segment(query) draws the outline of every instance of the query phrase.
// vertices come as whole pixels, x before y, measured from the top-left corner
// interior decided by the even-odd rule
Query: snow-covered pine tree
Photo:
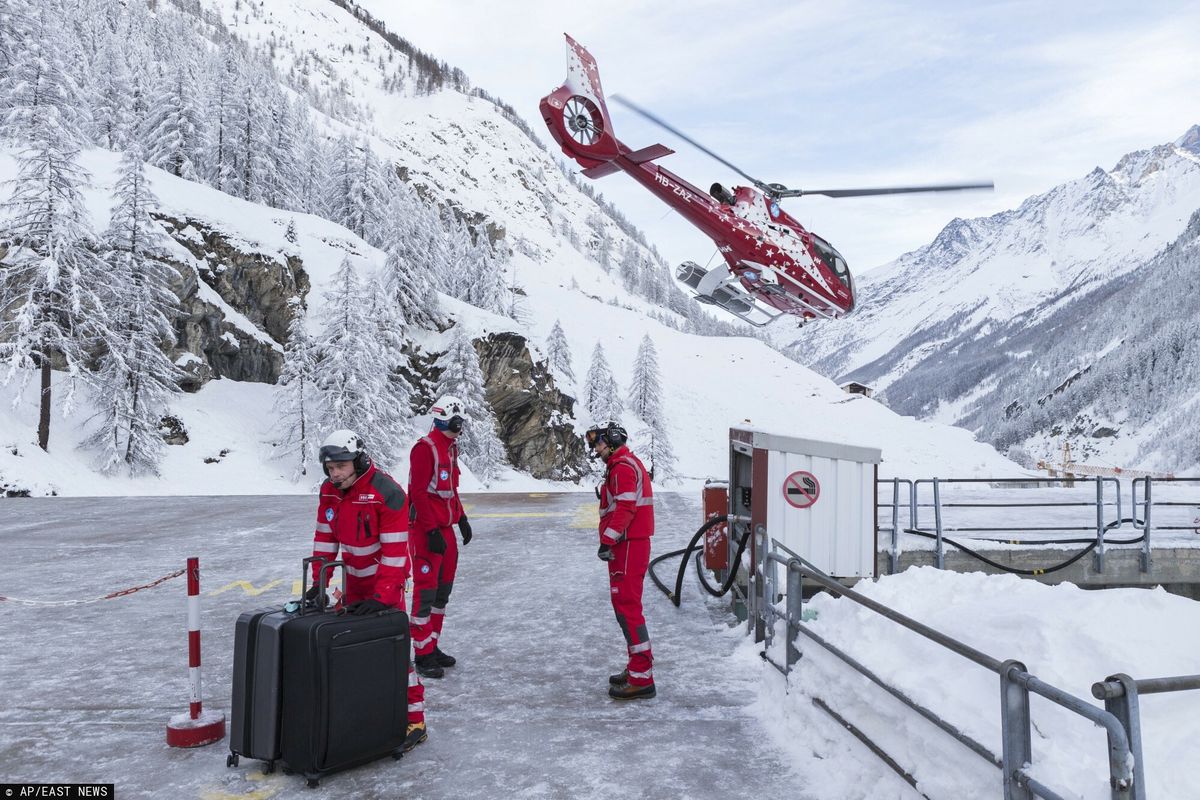
[[[135,138],[123,154],[119,176],[113,192],[117,202],[104,238],[109,247],[107,255],[108,273],[97,294],[109,312],[110,325],[102,334],[107,348],[96,370],[87,377],[93,386],[100,425],[84,443],[97,451],[99,469],[107,474],[126,470],[130,475],[157,474],[165,446],[158,430],[182,373],[163,351],[176,341],[170,317],[178,312],[178,299],[169,286],[177,272],[166,262],[154,256],[165,236],[150,214],[157,201],[149,188],[145,171],[145,152]]]
[[[123,151],[132,136],[131,121],[135,121],[133,115],[133,104],[134,82],[123,44],[125,40],[111,34],[102,40],[96,61],[97,65],[93,72],[95,84],[92,95],[92,139],[102,147],[112,150]]]
[[[291,102],[282,94],[276,93],[270,102],[267,134],[270,141],[265,155],[270,165],[263,177],[264,189],[264,202],[274,208],[293,210],[301,207],[299,192],[302,182],[301,171],[305,168],[301,161],[297,136],[298,127]]]
[[[652,339],[647,333],[641,341],[635,361],[629,396],[630,410],[643,420],[646,426],[636,434],[639,449],[654,480],[667,481],[677,477],[676,460],[665,425],[662,403],[662,385],[656,350]]]
[[[236,100],[241,79],[241,66],[240,61],[231,44],[227,42],[218,47],[215,64],[210,65],[209,115],[210,123],[206,145],[206,163],[208,167],[208,183],[221,191],[230,193],[237,180],[237,161],[234,148],[236,121]]]
[[[237,165],[236,194],[246,200],[257,203],[265,203],[268,189],[268,178],[272,165],[270,157],[271,142],[266,105],[274,87],[270,77],[258,69],[250,68],[245,74],[237,96],[234,111],[235,124],[233,145]]]
[[[591,421],[596,424],[619,420],[623,409],[619,397],[616,381],[608,364],[602,343],[598,341],[593,351],[590,365],[583,389],[583,402]]]
[[[323,433],[316,428],[326,417],[319,405],[319,397],[316,390],[317,364],[316,344],[307,329],[307,307],[298,295],[287,302],[292,314],[284,349],[284,357],[274,406],[282,436],[277,457],[288,459],[293,465],[292,480],[297,481],[308,474],[309,468],[316,463],[318,447]]]
[[[365,312],[372,305],[359,279],[353,263],[347,255],[333,278],[330,290],[324,294],[324,306],[321,317],[323,327],[315,342],[319,367],[316,383],[321,405],[328,415],[321,421],[321,436],[333,430],[347,428],[355,431],[365,440],[374,459],[385,469],[398,461],[410,421],[407,412],[400,418],[391,396],[389,357],[375,338],[372,322]]]
[[[551,369],[556,372],[570,384],[574,384],[576,379],[573,372],[571,355],[569,346],[559,320],[556,319],[550,333],[547,338],[546,345],[547,358]]]
[[[23,0],[0,0],[0,81],[6,77],[18,60],[17,51],[29,34],[30,23],[26,11],[27,3]],[[0,114],[5,109],[4,97],[0,96]]]
[[[428,251],[421,246],[427,236],[421,229],[423,208],[413,193],[398,179],[388,180],[387,189],[389,197],[384,219],[388,230],[382,249],[388,254],[383,267],[384,287],[388,297],[398,304],[401,315],[409,324],[425,330],[435,330],[441,317],[436,290],[436,283],[428,261]]]
[[[485,399],[484,380],[477,353],[470,339],[459,324],[453,331],[449,347],[436,362],[435,367],[441,370],[440,378],[435,392],[436,396],[453,395],[463,400],[467,414],[463,433],[458,442],[460,452],[471,471],[488,486],[507,462],[503,445],[497,434],[497,423],[493,412]]]
[[[355,141],[343,137],[338,140],[330,170],[330,179],[326,199],[326,207],[330,218],[373,244],[381,244],[381,240],[375,237],[383,230],[381,225],[383,205],[382,177],[378,161],[365,142]]]
[[[201,112],[201,97],[193,72],[195,65],[181,58],[166,73],[153,90],[148,106],[149,113],[143,124],[143,130],[140,137],[146,148],[149,163],[188,180],[199,180],[204,146],[204,116]]]
[[[66,71],[60,56],[62,33],[53,19],[53,10],[42,6],[31,20],[27,38],[16,51],[16,60],[0,82],[0,103],[4,108],[2,131],[19,139],[23,148],[17,157],[18,172],[11,197],[0,206],[0,239],[12,243],[0,264],[0,308],[7,312],[0,322],[0,359],[7,367],[1,379],[5,384],[17,378],[22,390],[37,368],[41,377],[38,442],[45,451],[49,443],[51,396],[51,363],[60,359],[68,374],[63,414],[71,413],[75,382],[85,368],[86,350],[107,319],[94,290],[105,270],[95,252],[98,244],[80,191],[89,178],[78,162],[79,150],[87,120],[76,84]]]
[[[490,245],[481,232],[475,244],[468,247],[468,256],[464,266],[467,271],[463,300],[479,308],[503,315],[507,315],[510,309],[509,299],[509,289],[506,283],[506,251]]]
[[[631,292],[636,292],[641,278],[642,267],[641,258],[635,245],[631,242],[627,242],[622,252],[619,271],[622,282],[626,289]]]
[[[480,254],[472,245],[470,235],[466,226],[447,210],[442,215],[443,238],[442,263],[434,266],[441,280],[442,290],[447,294],[458,299],[465,299],[470,289],[471,282],[478,270],[477,259]]]
[[[647,334],[642,337],[635,359],[633,374],[630,385],[629,406],[631,411],[652,427],[659,425],[662,416],[661,407],[662,388],[656,350],[651,337]]]
[[[412,387],[402,369],[409,366],[404,350],[408,325],[399,306],[392,298],[387,285],[389,275],[377,273],[367,283],[367,321],[370,326],[368,335],[373,337],[380,351],[380,363],[385,372],[385,395],[379,399],[383,412],[391,422],[387,427],[388,440],[385,445],[392,454],[392,465],[413,437],[412,416]]]

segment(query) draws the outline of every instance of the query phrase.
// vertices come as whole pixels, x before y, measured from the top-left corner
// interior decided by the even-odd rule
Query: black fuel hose
[[[727,515],[717,515],[706,521],[698,530],[689,543],[687,547],[666,553],[651,560],[649,567],[650,576],[655,585],[678,607],[681,601],[682,585],[690,553],[701,548],[698,542],[708,530],[727,521]],[[733,585],[742,556],[750,538],[748,530],[739,543],[728,578],[721,587],[713,588],[701,573],[701,586],[710,594],[718,597],[727,593]],[[673,592],[656,574],[655,567],[660,561],[683,555],[677,575]],[[697,568],[699,569],[699,552],[697,558]]]
[[[943,535],[942,540],[984,563],[996,569],[1013,574],[1031,576],[1047,574],[1065,569],[1078,561],[1094,549],[1098,543],[1097,539],[1079,540],[984,540],[987,541],[1001,541],[1012,543],[1047,544],[1079,543],[1088,542],[1087,546],[1067,560],[1049,567],[1029,570],[1001,564],[971,549],[957,541]],[[904,529],[904,532],[936,540],[938,534],[918,529]],[[1125,545],[1139,543],[1145,539],[1145,533],[1134,539],[1105,542],[1114,545]],[[1131,518],[1122,518],[1105,526],[1106,531],[1127,522],[1138,522]]]

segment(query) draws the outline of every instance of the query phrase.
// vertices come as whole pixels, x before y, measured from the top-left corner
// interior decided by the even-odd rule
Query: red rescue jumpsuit
[[[331,561],[336,559],[340,548],[343,561],[347,564],[345,604],[371,598],[401,610],[405,610],[405,586],[408,576],[408,509],[404,492],[392,478],[372,465],[345,491],[339,490],[328,480],[322,483],[312,555]],[[410,662],[408,679],[408,723],[424,723],[424,689]],[[318,565],[313,563],[313,581],[317,580]]]
[[[599,528],[601,543],[612,547],[614,558],[607,562],[610,580],[611,599],[616,617],[627,642],[629,684],[635,686],[653,685],[652,652],[642,608],[643,585],[650,558],[650,539],[654,531],[653,497],[649,474],[641,462],[625,445],[614,451],[607,460],[605,481],[601,490]]]
[[[415,512],[410,543],[413,566],[414,613],[411,619],[411,634],[417,656],[429,654],[436,648],[443,626],[446,605],[452,590],[458,559],[458,545],[454,530],[450,526],[458,522],[462,514],[462,507],[457,492],[459,478],[456,441],[435,428],[417,442],[410,451],[409,497]],[[445,553],[429,553],[427,532],[434,529],[440,530],[446,546]]]

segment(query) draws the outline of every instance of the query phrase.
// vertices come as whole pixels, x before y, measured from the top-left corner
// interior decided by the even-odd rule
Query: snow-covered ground
[[[818,696],[875,739],[918,779],[920,790],[934,800],[1001,796],[1000,772],[907,711],[800,636],[803,659],[787,681],[766,663],[722,601],[703,598],[690,575],[678,610],[647,581],[645,599],[660,696],[652,701],[617,705],[604,696],[605,676],[620,667],[624,649],[608,603],[603,567],[594,559],[595,501],[575,494],[469,495],[476,537],[464,550],[442,642],[461,662],[443,680],[426,682],[430,740],[397,764],[389,760],[327,778],[319,791],[323,797],[492,798],[724,797],[731,795],[826,800],[915,800],[920,796],[810,702]],[[46,602],[91,599],[171,573],[191,554],[201,557],[205,708],[229,712],[233,622],[242,610],[280,604],[297,591],[299,559],[310,551],[313,497],[191,497],[6,500],[6,558],[1,563],[0,648],[0,772],[7,781],[114,782],[121,797],[276,798],[313,796],[298,777],[263,775],[256,761],[226,769],[226,744],[175,752],[163,743],[165,720],[187,707],[185,585],[178,579],[116,599],[65,607]],[[1200,656],[1200,604],[1155,590],[1085,591],[1012,578],[914,569],[856,589],[995,657],[1020,659],[1037,676],[1090,701],[1090,683],[1120,671],[1142,678],[1195,673]],[[997,677],[843,600],[820,595],[809,604],[814,630],[993,750],[999,752]],[[1191,767],[1200,725],[1200,692],[1143,698],[1142,724],[1150,798],[1200,797],[1200,777]],[[1069,797],[1108,798],[1103,732],[1033,699],[1035,775]],[[655,553],[682,546],[702,516],[695,496],[666,493],[659,502]]]
[[[863,594],[995,658],[1020,660],[1038,678],[1103,708],[1091,695],[1091,684],[1121,672],[1138,679],[1197,674],[1200,663],[1200,603],[1155,589],[1084,590],[1070,584],[1047,586],[1017,577],[954,573],[914,567],[906,572],[855,587]],[[790,747],[796,764],[818,764],[813,749],[825,739],[827,717],[810,702],[817,696],[873,739],[910,771],[929,798],[1001,797],[1001,772],[915,714],[802,634],[795,640],[804,657],[785,683],[790,692],[781,703],[784,680],[766,673],[757,709],[781,746]],[[1001,752],[998,676],[848,600],[821,593],[808,606],[813,631],[869,668],[885,681],[997,754]],[[1092,800],[1111,797],[1104,730],[1034,694],[1032,698],[1033,776],[1065,797]],[[1200,731],[1200,690],[1140,697],[1141,726],[1148,798],[1200,798],[1200,776],[1193,768]],[[840,784],[811,787],[822,797],[844,797]]]

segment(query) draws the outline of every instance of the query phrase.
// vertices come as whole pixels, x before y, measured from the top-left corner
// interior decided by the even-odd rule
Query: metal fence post
[[[1126,734],[1130,752],[1133,757],[1132,784],[1127,792],[1118,792],[1118,786],[1113,786],[1113,798],[1129,798],[1129,800],[1146,800],[1145,775],[1140,729],[1140,709],[1137,682],[1125,673],[1107,676],[1105,683],[1093,685],[1093,695],[1099,697],[1103,695],[1106,710],[1117,718]],[[1116,683],[1121,690],[1111,685]]]
[[[910,514],[910,523],[909,527],[912,529],[918,529],[917,489],[917,481],[913,481],[909,483],[910,504],[909,508]]]
[[[940,491],[939,478],[932,478],[934,503],[936,538],[936,567],[939,569],[944,569],[944,548],[943,537],[942,510],[940,500]]]
[[[1097,571],[1103,574],[1105,561],[1103,489],[1103,478],[1095,476],[1096,486],[1096,525],[1097,545],[1095,549],[1094,559]]]
[[[749,619],[753,629],[756,643],[762,642],[765,637],[765,631],[763,605],[765,601],[764,586],[767,543],[765,525],[757,524],[749,535],[753,535],[754,557],[752,561],[749,590],[752,601]]]
[[[893,478],[892,521],[891,542],[891,546],[888,559],[889,570],[889,574],[895,574],[897,571],[899,558],[898,549],[899,519],[898,521],[899,509],[899,500],[900,478]]]
[[[1145,480],[1143,531],[1144,535],[1142,551],[1142,571],[1147,572],[1151,571],[1152,561],[1151,536],[1152,526],[1151,520],[1152,498],[1152,478],[1146,476]],[[1134,515],[1136,521],[1136,507]]]
[[[1017,773],[1032,762],[1031,727],[1029,692],[1024,685],[1012,679],[1011,675],[1013,671],[1027,672],[1024,664],[1015,660],[1007,660],[1000,668],[1001,687],[1002,757],[1002,766],[1004,786],[1004,800],[1034,800],[1034,794],[1018,780]]]
[[[803,608],[803,578],[799,569],[800,563],[796,558],[788,561],[786,582],[787,600],[787,621],[786,666],[789,672],[794,664],[800,659],[800,653],[794,644],[799,632],[799,626],[802,620]]]

